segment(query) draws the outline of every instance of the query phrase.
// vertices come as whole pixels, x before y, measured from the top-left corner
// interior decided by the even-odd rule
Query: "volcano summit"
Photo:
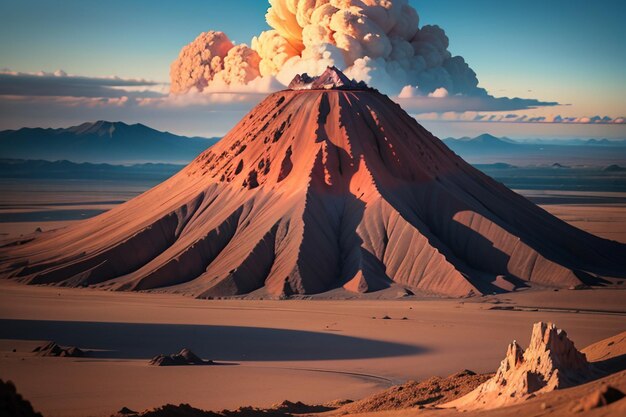
[[[172,178],[109,212],[63,229],[40,234],[0,249],[1,274],[27,283],[72,286],[95,286],[120,290],[156,290],[189,294],[202,298],[245,295],[276,298],[332,291],[354,293],[371,292],[391,288],[456,297],[506,291],[529,286],[563,287],[615,282],[626,277],[626,245],[598,238],[566,224],[467,164],[386,96],[349,80],[334,67],[318,78],[302,76],[292,84],[297,88],[271,94],[238,123],[227,135]]]

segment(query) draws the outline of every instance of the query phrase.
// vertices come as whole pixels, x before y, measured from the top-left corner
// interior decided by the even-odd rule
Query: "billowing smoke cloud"
[[[171,85],[171,93],[178,93],[187,92],[193,87],[201,92],[210,85],[240,85],[248,83],[260,76],[259,68],[260,58],[257,52],[242,44],[235,46],[225,33],[211,31],[200,34],[192,43],[185,46],[181,51],[178,58],[172,63],[170,71]]]
[[[171,66],[171,92],[180,93],[195,89],[202,91],[208,88],[248,85],[257,78],[274,78],[286,86],[296,74],[306,72],[310,75],[318,75],[329,65],[336,65],[352,78],[364,81],[388,94],[397,94],[406,86],[417,88],[418,94],[424,96],[434,93],[435,97],[450,95],[487,96],[486,91],[478,86],[477,76],[461,56],[452,56],[448,50],[449,40],[442,28],[425,24],[420,29],[418,12],[405,0],[271,0],[266,19],[271,28],[252,39],[251,46],[233,44],[224,33],[211,31],[202,34],[195,40],[183,48],[178,58]]]

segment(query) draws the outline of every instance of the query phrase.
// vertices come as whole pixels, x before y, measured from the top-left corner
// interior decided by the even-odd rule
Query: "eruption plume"
[[[420,28],[418,12],[404,0],[271,0],[266,19],[272,29],[261,33],[252,39],[251,48],[243,44],[235,46],[224,33],[211,31],[202,34],[183,49],[171,68],[171,93],[183,93],[195,88],[200,91],[208,87],[251,85],[251,81],[259,77],[275,78],[285,86],[296,74],[305,72],[311,75],[319,75],[328,66],[336,66],[343,69],[346,75],[359,81],[364,81],[388,94],[398,94],[404,86],[417,87],[420,94],[427,95],[437,90],[452,95],[486,96],[485,90],[478,87],[478,80],[475,73],[461,56],[454,56],[448,51],[449,41],[443,29],[437,26],[425,25]]]

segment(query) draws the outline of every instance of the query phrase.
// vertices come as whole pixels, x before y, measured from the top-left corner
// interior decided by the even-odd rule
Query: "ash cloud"
[[[203,33],[191,43],[183,48],[171,67],[171,93],[184,93],[191,90],[214,91],[218,88],[227,90],[233,86],[254,84],[255,79],[274,78],[285,86],[296,74],[305,72],[317,76],[330,64],[342,69],[348,76],[367,83],[388,94],[396,95],[406,86],[417,87],[419,95],[440,97],[444,94],[480,97],[487,96],[487,92],[478,86],[478,80],[475,73],[461,56],[453,56],[448,49],[449,40],[442,28],[431,25],[419,26],[419,16],[416,10],[408,4],[408,0],[272,0],[265,18],[272,29],[263,32],[252,39],[251,45],[234,45],[225,33],[212,31]]]
[[[186,92],[193,88],[202,91],[210,85],[220,84],[224,86],[233,84],[238,85],[247,84],[259,77],[260,73],[259,69],[260,57],[255,51],[243,44],[235,46],[224,33],[211,31],[200,34],[194,41],[184,47],[181,51],[178,58],[172,63],[170,71],[171,85],[169,90],[173,93]]]

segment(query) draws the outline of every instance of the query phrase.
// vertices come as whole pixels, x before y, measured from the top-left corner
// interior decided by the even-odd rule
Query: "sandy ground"
[[[572,191],[538,190],[515,190],[551,214],[578,228],[601,237],[626,243],[626,193],[616,192]]]
[[[481,372],[494,371],[503,356],[507,344],[514,338],[526,345],[531,324],[540,320],[556,322],[581,347],[626,330],[626,298],[623,290],[531,292],[466,300],[330,301],[284,301],[198,300],[172,295],[103,292],[95,290],[24,286],[5,281],[0,283],[0,377],[13,380],[25,396],[47,416],[106,416],[124,406],[140,410],[166,403],[187,402],[204,409],[232,408],[244,405],[268,406],[286,399],[317,403],[343,398],[359,398],[405,380],[447,375],[466,368]],[[147,365],[149,358],[160,353],[173,353],[187,346],[202,357],[228,363],[223,366],[158,368]],[[60,344],[95,350],[91,357],[82,359],[33,357],[29,352],[40,340],[54,340]],[[525,306],[522,311],[496,310],[492,307]],[[575,314],[572,305],[584,310]]]
[[[67,226],[79,220],[88,218],[108,210],[134,197],[154,184],[145,181],[67,180],[0,179],[0,240],[33,233],[38,228],[45,231]]]
[[[572,204],[570,205],[543,205],[542,208],[550,213],[576,227],[601,237],[621,242],[626,244],[626,205],[622,204],[599,204],[591,205],[579,204],[581,205]]]

